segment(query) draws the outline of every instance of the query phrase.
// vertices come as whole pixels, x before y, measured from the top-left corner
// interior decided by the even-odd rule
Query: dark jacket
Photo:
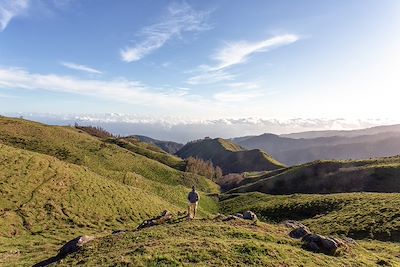
[[[199,201],[199,194],[195,191],[191,191],[188,195],[188,199],[190,203],[195,203]]]

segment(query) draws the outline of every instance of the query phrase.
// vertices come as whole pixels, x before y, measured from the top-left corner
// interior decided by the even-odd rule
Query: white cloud
[[[31,73],[25,70],[16,68],[0,68],[0,87],[10,89],[46,90],[50,91],[72,93],[84,95],[97,96],[108,99],[131,103],[144,103],[158,105],[165,103],[165,105],[184,103],[184,99],[178,96],[161,92],[154,92],[148,87],[136,81],[131,81],[123,79],[115,79],[110,81],[106,81],[95,79],[82,79],[74,77],[51,74],[41,74]]]
[[[297,35],[289,34],[284,35],[276,36],[268,39],[257,42],[249,42],[243,41],[226,43],[224,47],[217,51],[212,57],[212,58],[219,63],[211,69],[218,69],[216,70],[227,68],[237,64],[240,64],[246,62],[249,56],[255,53],[264,52],[271,50],[271,49],[290,44],[300,39]]]
[[[98,125],[114,133],[123,135],[140,134],[163,140],[171,140],[180,142],[184,142],[206,137],[204,136],[229,138],[238,136],[257,135],[264,133],[268,133],[285,134],[289,133],[316,130],[345,130],[365,128],[379,125],[399,123],[399,119],[393,120],[372,119],[358,120],[346,120],[338,118],[326,119],[321,118],[276,120],[278,119],[264,119],[257,117],[249,117],[233,119],[231,118],[220,119],[198,120],[172,116],[147,116],[128,114],[115,113],[101,114],[46,114],[24,113],[13,113],[11,114],[3,114],[9,116],[22,116],[25,118],[52,124],[67,125],[76,122],[83,125]]]
[[[212,66],[208,65],[201,65],[198,69],[199,74],[190,77],[186,82],[190,84],[199,84],[212,83],[229,80],[233,79],[234,75],[230,74],[227,69],[235,65],[245,63],[252,54],[268,51],[275,48],[293,43],[299,40],[299,36],[292,34],[286,34],[277,36],[257,42],[249,42],[243,41],[231,42],[227,42],[224,47],[221,48],[210,58],[215,61],[215,65]]]
[[[231,74],[227,72],[220,70],[217,71],[204,71],[201,73],[197,75],[191,77],[186,81],[187,83],[192,85],[203,84],[209,84],[224,81],[234,80],[234,75]]]
[[[240,91],[234,90],[236,91],[223,91],[215,94],[214,97],[217,100],[223,102],[238,102],[247,101],[264,95],[263,91],[258,90],[254,90]]]
[[[196,32],[208,29],[211,27],[205,22],[209,12],[199,12],[192,9],[188,4],[184,3],[180,4],[174,3],[169,6],[167,16],[160,22],[146,27],[141,31],[140,36],[144,39],[133,46],[128,46],[120,51],[121,59],[126,62],[138,61],[147,55],[163,46],[167,41],[175,37],[180,37],[183,32]]]
[[[3,31],[14,17],[22,14],[29,6],[29,0],[4,0],[0,1],[0,32]]]
[[[256,89],[260,88],[260,85],[258,83],[254,82],[235,82],[231,83],[228,83],[227,85],[232,88],[235,89],[247,89],[249,90]]]
[[[102,74],[102,71],[100,71],[94,68],[83,65],[70,62],[60,62],[62,63],[59,63],[65,67],[76,70],[81,71],[82,71],[93,74]]]
[[[72,76],[59,75],[55,74],[46,74],[32,73],[24,69],[18,68],[10,68],[0,67],[0,88],[7,89],[47,91],[76,94],[81,95],[95,97],[127,104],[134,104],[135,109],[143,108],[149,110],[154,114],[165,114],[165,112],[176,115],[184,113],[189,116],[198,117],[206,117],[215,114],[221,114],[225,109],[217,102],[213,99],[207,99],[197,95],[190,94],[187,88],[159,88],[149,86],[137,81],[128,80],[123,78],[117,78],[108,80],[94,79],[85,79]]]

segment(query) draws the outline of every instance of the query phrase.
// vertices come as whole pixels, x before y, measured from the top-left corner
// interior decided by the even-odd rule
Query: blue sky
[[[400,121],[398,105],[400,85],[400,1],[393,0],[299,1],[134,1],[25,0],[0,0],[0,113],[33,112],[37,113],[78,114],[117,113],[147,117],[181,118],[187,120],[204,120],[228,118],[255,118],[284,120],[295,118],[338,118],[366,120],[373,119]]]

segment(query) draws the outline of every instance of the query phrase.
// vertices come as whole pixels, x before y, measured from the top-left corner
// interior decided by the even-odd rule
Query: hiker
[[[188,202],[189,200],[188,207],[188,219],[194,219],[196,214],[198,202],[200,198],[198,192],[196,192],[195,186],[192,186],[192,190],[188,195]]]

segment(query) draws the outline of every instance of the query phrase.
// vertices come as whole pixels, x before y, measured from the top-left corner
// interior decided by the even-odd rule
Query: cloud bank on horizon
[[[380,125],[388,125],[395,124],[395,121],[388,119],[382,119],[350,120],[342,118],[330,119],[323,118],[315,119],[303,119],[299,118],[284,120],[253,118],[227,119],[207,120],[192,120],[187,118],[142,116],[121,114],[53,114],[13,113],[4,115],[23,118],[56,125],[73,125],[76,123],[83,125],[100,126],[116,134],[127,136],[134,134],[143,135],[162,140],[168,140],[182,143],[206,137],[217,138],[215,137],[229,138],[252,135],[258,135],[266,133],[281,134],[295,133],[306,131],[329,130],[347,130],[368,128]]]
[[[250,4],[244,4],[238,1],[218,2],[190,1],[168,1],[161,5],[153,6],[149,3],[129,2],[119,5],[68,0],[64,1],[0,0],[0,112],[75,113],[121,113],[144,117],[151,116],[187,117],[191,121],[209,121],[233,118],[239,120],[247,117],[285,121],[300,117],[307,119],[324,117],[335,121],[339,116],[348,120],[387,119],[400,119],[397,107],[400,83],[397,71],[400,67],[400,38],[397,32],[400,22],[400,4],[393,0],[381,5],[373,1],[355,1],[351,3],[315,3],[311,6],[304,0],[291,5],[258,0]]]

